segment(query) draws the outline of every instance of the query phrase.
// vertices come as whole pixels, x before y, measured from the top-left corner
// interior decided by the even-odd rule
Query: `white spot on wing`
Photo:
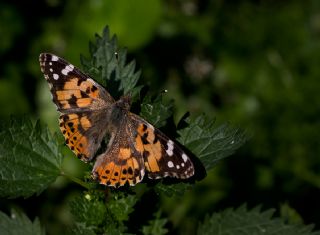
[[[186,165],[183,163],[181,163],[181,167],[184,167]]]
[[[51,72],[53,72],[53,69],[51,68],[48,70]]]
[[[68,75],[69,72],[73,71],[74,67],[74,66],[70,64],[71,65],[68,65],[60,72],[64,75]]]
[[[188,158],[186,154],[184,153],[183,152],[182,157],[185,163],[186,161],[187,163]]]
[[[172,161],[168,161],[167,166],[168,164],[169,169],[170,168],[174,167],[174,165]]]
[[[176,169],[180,169],[180,166],[178,165],[176,165]]]
[[[70,70],[64,69],[60,72],[64,75],[68,75],[69,71]]]
[[[52,54],[52,59],[50,60],[54,61],[58,61],[59,59],[57,56],[53,55]]]
[[[145,170],[143,168],[141,171],[140,169],[141,179],[143,179],[145,172]]]
[[[53,74],[53,78],[56,80],[60,79],[59,78],[59,75],[57,74]]]
[[[168,150],[167,148],[166,153],[170,156],[174,155],[173,154],[174,144],[172,140],[169,140],[167,143]]]

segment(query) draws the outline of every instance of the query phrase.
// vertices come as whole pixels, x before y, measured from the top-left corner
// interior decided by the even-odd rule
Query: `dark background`
[[[44,1],[0,1],[0,119],[6,119],[12,114],[18,115],[27,114],[35,120],[40,118],[43,123],[47,123],[52,131],[58,131],[57,113],[51,100],[48,87],[39,67],[38,57],[41,52],[53,52],[80,67],[79,53],[88,55],[89,40],[93,41],[95,32],[101,34],[104,25],[109,25],[111,32],[117,34],[120,46],[128,47],[129,59],[135,59],[142,72],[141,84],[147,84],[155,95],[166,89],[165,99],[175,99],[175,117],[176,123],[187,110],[194,114],[205,113],[219,123],[229,122],[247,130],[251,138],[236,154],[220,163],[191,191],[180,197],[163,197],[157,203],[175,231],[193,231],[205,215],[230,207],[237,207],[245,203],[251,208],[261,204],[263,209],[276,208],[277,214],[294,223],[314,223],[320,230],[320,205],[318,201],[320,194],[320,124],[319,120],[320,108],[319,82],[320,76],[320,2],[316,0],[264,1],[183,0],[179,1],[141,0],[132,1],[118,0],[70,1],[48,0]],[[72,223],[67,201],[84,189],[60,177],[51,187],[39,196],[24,200],[1,200],[1,208],[7,212],[11,206],[21,207],[32,219],[37,215],[49,234],[55,234]],[[64,163],[66,169],[79,176],[86,166],[69,154]]]

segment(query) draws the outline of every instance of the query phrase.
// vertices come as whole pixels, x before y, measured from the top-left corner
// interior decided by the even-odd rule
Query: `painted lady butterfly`
[[[106,151],[98,155],[92,171],[93,178],[101,184],[117,187],[127,184],[134,185],[142,180],[146,171],[149,178],[154,179],[169,176],[184,179],[194,175],[194,167],[192,162],[181,148],[160,131],[137,115],[130,112],[130,98],[125,96],[116,101],[111,96],[104,88],[87,75],[71,64],[53,54],[43,53],[39,58],[41,70],[48,83],[55,103],[60,114],[59,121],[61,130],[67,145],[82,161],[88,162],[94,157],[104,137],[108,134],[110,138]]]

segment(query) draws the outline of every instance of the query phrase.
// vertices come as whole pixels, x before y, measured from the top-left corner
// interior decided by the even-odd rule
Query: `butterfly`
[[[126,95],[115,101],[105,88],[74,66],[58,56],[47,53],[42,53],[39,58],[41,70],[49,85],[53,100],[60,114],[59,125],[67,146],[73,151],[78,158],[85,162],[92,161],[106,135],[110,137],[106,150],[97,156],[92,172],[92,177],[101,184],[116,187],[128,184],[132,186],[142,181],[146,172],[149,179],[156,179],[168,176],[183,179],[189,178],[194,175],[194,166],[188,155],[172,140],[145,120],[130,111],[130,98]]]

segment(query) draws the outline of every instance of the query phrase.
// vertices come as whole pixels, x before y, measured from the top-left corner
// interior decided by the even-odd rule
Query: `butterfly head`
[[[130,110],[131,102],[131,97],[129,96],[125,96],[121,97],[116,103],[116,106],[122,109],[126,110]]]

